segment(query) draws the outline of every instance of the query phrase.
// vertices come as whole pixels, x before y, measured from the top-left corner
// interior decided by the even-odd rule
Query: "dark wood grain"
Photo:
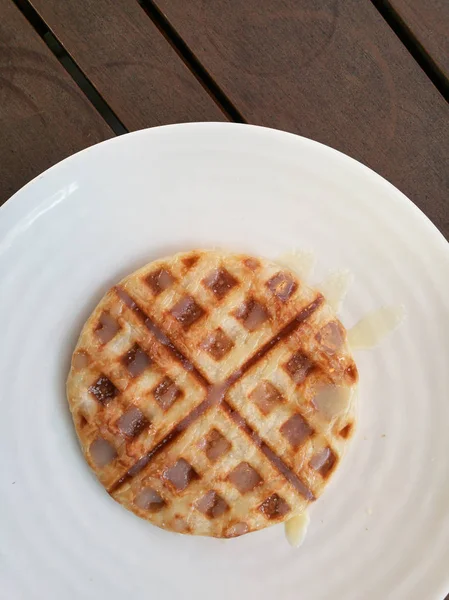
[[[73,153],[113,135],[110,129],[73,82],[57,60],[10,0],[0,0],[0,204],[31,179],[55,163]]]
[[[192,74],[135,0],[32,0],[32,4],[85,74],[95,86],[125,126],[132,130],[170,123],[192,121],[224,120],[224,116],[212,99]]]
[[[420,206],[449,238],[449,212],[447,194],[449,179],[449,107],[374,7],[369,0],[246,0],[240,3],[229,0],[156,0],[157,5],[245,118],[250,122],[292,131],[328,144],[367,164],[392,182]]]
[[[432,58],[447,78],[449,80],[449,4],[448,0],[390,0],[390,4],[395,10],[427,52]]]

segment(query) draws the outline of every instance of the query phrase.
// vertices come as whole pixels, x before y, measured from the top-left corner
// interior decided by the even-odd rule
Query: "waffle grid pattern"
[[[88,460],[111,495],[134,512],[174,531],[231,537],[265,526],[299,512],[318,495],[339,460],[346,437],[342,432],[337,443],[326,431],[327,425],[308,399],[318,384],[326,380],[353,384],[355,367],[350,356],[335,356],[344,341],[342,327],[325,312],[321,295],[299,283],[290,272],[246,256],[224,261],[214,253],[190,253],[175,260],[155,262],[129,277],[107,295],[87,323],[73,358],[72,383],[82,393],[73,417]],[[352,426],[349,414],[345,423],[337,423],[341,432]]]

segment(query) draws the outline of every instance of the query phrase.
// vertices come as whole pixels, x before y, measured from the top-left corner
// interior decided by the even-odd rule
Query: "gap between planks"
[[[446,101],[449,102],[449,81],[432,57],[414,34],[400,15],[388,0],[370,0],[373,5],[396,35],[436,88]]]
[[[215,80],[212,77],[177,31],[152,0],[136,0],[144,11],[171,46],[190,71],[207,92],[229,120],[238,123],[247,123],[247,121],[238,109],[226,95]]]
[[[44,21],[28,0],[11,0],[13,2],[62,66],[108,125],[116,135],[128,134],[128,130],[100,94],[91,82],[85,75]]]

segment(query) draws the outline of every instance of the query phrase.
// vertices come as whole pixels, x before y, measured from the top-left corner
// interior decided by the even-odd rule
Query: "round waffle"
[[[111,496],[134,513],[163,528],[177,532],[222,537],[238,536],[285,520],[301,512],[319,496],[338,465],[354,427],[353,391],[357,381],[357,370],[346,341],[346,331],[320,293],[305,285],[293,272],[267,260],[217,251],[192,251],[155,261],[130,275],[107,293],[85,324],[75,350],[67,385],[68,401],[85,458]]]

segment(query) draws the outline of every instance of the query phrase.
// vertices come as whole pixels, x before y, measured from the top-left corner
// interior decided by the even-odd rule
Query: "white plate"
[[[449,251],[447,243],[429,221],[394,187],[360,164],[325,146],[292,135],[255,127],[224,124],[192,124],[147,130],[109,141],[84,151],[54,167],[24,188],[0,211],[0,560],[0,588],[5,599],[112,599],[135,598],[239,599],[440,600],[449,589],[449,370],[446,365],[449,354]],[[198,246],[246,250],[271,257],[294,247],[313,251],[318,259],[317,281],[330,269],[349,268],[356,277],[341,315],[347,327],[378,306],[405,304],[408,320],[377,349],[356,355],[361,374],[359,427],[351,448],[328,490],[311,510],[311,524],[305,544],[297,551],[286,545],[282,526],[228,541],[180,536],[164,532],[129,513],[109,498],[90,472],[79,450],[66,402],[64,388],[70,356],[82,324],[107,288],[133,269],[161,255]]]

